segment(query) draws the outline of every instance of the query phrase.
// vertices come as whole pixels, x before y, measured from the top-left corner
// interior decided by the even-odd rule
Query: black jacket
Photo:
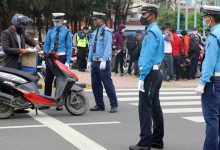
[[[16,35],[12,27],[9,27],[9,28],[3,31],[1,35],[1,41],[3,50],[5,54],[5,61],[4,66],[7,67],[14,68],[18,69],[19,66],[18,63],[20,52],[20,50]],[[37,43],[33,40],[28,37],[27,35],[23,34],[21,34],[21,48],[25,48],[25,43],[33,47],[35,47]]]

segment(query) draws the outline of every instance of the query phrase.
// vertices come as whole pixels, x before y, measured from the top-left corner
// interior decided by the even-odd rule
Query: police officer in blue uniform
[[[202,94],[201,101],[202,99],[202,109],[204,117],[206,124],[206,136],[203,148],[203,150],[220,150],[220,144],[219,140],[220,134],[220,7],[214,6],[204,6],[204,19],[203,21],[206,28],[211,30],[207,38],[206,48],[205,53],[205,58],[202,65],[202,75],[200,81],[200,83],[196,89],[196,93]]]
[[[52,13],[53,17],[53,19],[54,27],[53,27],[48,31],[43,49],[44,51],[44,53],[48,53],[50,50],[54,50],[59,56],[59,60],[68,67],[71,59],[72,53],[72,34],[68,30],[63,24],[65,13]],[[47,65],[46,67],[45,87],[45,92],[44,94],[48,96],[51,96],[52,90],[52,86],[54,78],[54,74],[53,73]],[[62,106],[58,107],[57,106],[56,110],[62,110]],[[45,108],[49,108],[47,107],[41,107],[41,109]]]
[[[92,109],[91,107],[90,111],[104,111],[105,107],[103,99],[103,84],[109,98],[111,107],[110,112],[110,113],[114,113],[118,111],[118,104],[114,86],[111,77],[111,62],[110,60],[112,52],[112,30],[107,27],[104,22],[105,16],[105,14],[97,12],[93,12],[93,23],[96,28],[93,32],[92,34],[92,38],[90,42],[91,44],[89,50],[88,60],[87,65],[87,69],[92,71],[91,72],[92,88],[95,99],[96,104]]]
[[[159,69],[159,65],[162,61],[164,57],[164,42],[162,33],[157,24],[156,21],[158,14],[157,10],[158,6],[150,4],[146,4],[145,6],[142,6],[141,11],[142,16],[140,20],[141,24],[147,26],[146,30],[145,35],[143,39],[141,52],[139,60],[140,76],[138,84],[139,96],[139,110],[140,130],[141,130],[139,142],[135,145],[132,145],[128,148],[131,150],[150,150],[151,147],[159,149],[163,149],[164,125],[162,109],[161,109],[159,97],[159,91],[161,87],[162,81],[162,77],[161,73]],[[153,125],[153,133],[152,130],[152,123]]]

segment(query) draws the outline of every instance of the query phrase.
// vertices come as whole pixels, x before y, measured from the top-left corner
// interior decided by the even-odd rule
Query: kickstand
[[[38,114],[38,107],[36,105],[35,110],[37,116]]]

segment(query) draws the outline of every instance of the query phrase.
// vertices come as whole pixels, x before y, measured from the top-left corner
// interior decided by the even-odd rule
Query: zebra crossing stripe
[[[161,88],[160,91],[194,91],[195,88]],[[115,89],[117,93],[118,92],[128,92],[129,91],[138,92],[138,89],[136,88],[130,88],[126,89],[120,88],[122,89]],[[85,89],[86,92],[92,92],[92,89]],[[105,90],[106,89],[102,90],[105,91]]]
[[[205,122],[203,116],[195,116],[191,117],[181,117],[181,118],[192,121],[192,122],[201,123]]]
[[[201,96],[174,96],[172,97],[160,97],[160,100],[162,101],[175,100],[179,100],[177,101],[182,100],[200,100],[201,98]],[[123,102],[130,101],[138,101],[139,99],[139,97],[119,97],[118,100],[119,101]]]
[[[194,95],[197,93],[195,92],[187,92],[183,91],[181,92],[160,92],[160,95]],[[138,92],[119,92],[121,93],[116,93],[117,96],[137,96],[138,94]],[[107,94],[105,93],[102,95],[107,96]]]
[[[180,106],[195,105],[201,105],[201,102],[199,101],[188,101],[184,102],[186,101],[182,101],[180,102],[160,102],[161,106]],[[138,106],[138,103],[128,103],[132,105]]]

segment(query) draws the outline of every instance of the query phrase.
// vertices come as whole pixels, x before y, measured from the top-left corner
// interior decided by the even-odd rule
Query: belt
[[[93,61],[98,61],[98,62],[102,61],[102,58],[93,58]]]
[[[215,72],[213,76],[218,77],[220,77],[220,72]]]
[[[151,70],[159,70],[159,65],[153,65],[153,69]]]
[[[165,55],[171,55],[171,53],[165,53]]]
[[[57,52],[56,54],[60,56],[62,55],[66,55],[66,52]]]

